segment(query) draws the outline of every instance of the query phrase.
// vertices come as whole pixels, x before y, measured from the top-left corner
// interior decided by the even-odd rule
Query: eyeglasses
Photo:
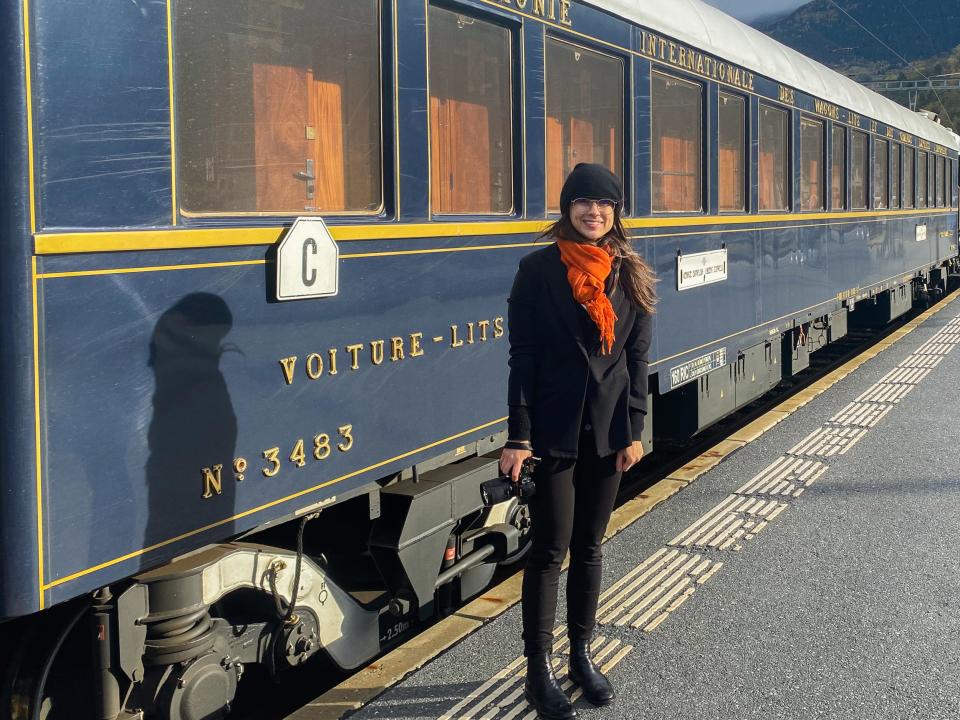
[[[572,205],[579,211],[590,211],[595,204],[599,211],[606,213],[613,212],[619,203],[612,199],[599,199],[577,198],[572,201]]]

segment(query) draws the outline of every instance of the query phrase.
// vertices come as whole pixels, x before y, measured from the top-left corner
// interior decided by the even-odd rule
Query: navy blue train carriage
[[[957,258],[957,136],[693,0],[426,0],[169,0],[165,3],[23,0],[0,8],[2,204],[2,448],[0,624],[9,653],[1,706],[15,718],[67,716],[89,694],[97,717],[211,718],[228,709],[243,668],[259,662],[278,672],[322,652],[342,668],[356,668],[426,619],[481,591],[498,565],[522,558],[530,518],[514,501],[484,507],[477,487],[496,475],[495,452],[505,439],[506,297],[516,265],[557,211],[561,181],[577,161],[603,162],[625,179],[627,226],[661,280],[651,371],[653,433],[672,438],[692,435],[806,367],[811,353],[845,334],[848,325],[885,323],[944,287]],[[95,649],[95,669],[80,682],[66,650],[76,636]]]

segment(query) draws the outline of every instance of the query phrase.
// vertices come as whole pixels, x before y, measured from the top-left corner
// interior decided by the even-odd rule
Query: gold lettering
[[[571,0],[559,0],[560,4],[560,23],[568,26],[572,26],[572,21],[569,14],[570,10]]]
[[[416,357],[423,356],[424,352],[421,345],[421,341],[424,333],[420,332],[410,334],[410,357]]]
[[[487,329],[490,325],[490,321],[486,320],[482,320],[477,323],[478,327],[480,331],[480,338],[481,342],[487,341]]]
[[[351,359],[351,370],[358,370],[358,353],[365,346],[362,344],[352,344],[354,345],[349,345],[345,348],[348,353],[350,353]]]
[[[504,331],[503,324],[504,320],[501,316],[494,319],[493,327],[494,325],[494,338],[499,338],[504,335]]]
[[[697,63],[696,72],[701,75],[705,75],[704,66],[704,59],[703,55],[698,53],[697,56]]]
[[[222,482],[221,478],[222,464],[218,464],[210,468],[202,468],[202,476],[204,484],[204,492],[202,496],[203,499],[208,499],[213,496],[214,492],[219,496],[222,491]]]
[[[288,459],[298,467],[303,467],[305,464],[305,457],[304,442],[302,438],[297,440],[297,441]]]
[[[677,62],[677,56],[676,58],[677,50],[677,45],[673,42],[669,42],[669,62],[675,65]]]
[[[306,364],[306,372],[309,379],[314,380],[318,379],[322,375],[323,369],[323,363],[322,356],[317,353],[313,353],[307,357]]]
[[[378,340],[370,342],[371,354],[371,360],[373,365],[377,366],[382,364],[384,360],[384,348],[385,344],[384,340]]]
[[[528,0],[516,0],[517,7],[520,9],[525,9],[527,4]]]
[[[291,385],[293,381],[295,367],[297,359],[297,356],[292,356],[278,360],[281,365],[284,377],[287,385]]]
[[[686,49],[682,46],[678,48],[678,65],[686,65]]]
[[[544,0],[534,0],[533,9],[534,14],[538,15],[543,17],[545,13],[545,4]]]
[[[328,351],[329,363],[328,361],[329,369],[329,375],[338,375],[337,364],[337,349],[332,348]]]
[[[393,337],[391,340],[391,362],[396,362],[404,358],[404,342],[402,337]]]
[[[474,329],[475,325],[472,321],[467,324],[467,344],[474,344]]]
[[[337,444],[338,450],[345,452],[349,451],[353,445],[354,440],[352,434],[352,425],[348,424],[338,428],[338,432],[343,440]]]
[[[549,11],[548,18],[551,20],[555,20],[556,16],[555,12],[556,0],[549,0]]]
[[[458,325],[451,325],[451,347],[456,348],[464,345],[464,341],[458,338]]]
[[[666,57],[666,51],[667,41],[661,38],[659,41],[659,58],[664,61]]]
[[[741,86],[741,72],[738,68],[734,70],[733,84],[739,87]]]
[[[236,480],[241,483],[244,479],[248,464],[245,458],[241,457],[235,459],[234,464],[234,469]]]
[[[725,63],[720,63],[719,68],[719,79],[724,82],[726,81],[727,71],[727,67]]]

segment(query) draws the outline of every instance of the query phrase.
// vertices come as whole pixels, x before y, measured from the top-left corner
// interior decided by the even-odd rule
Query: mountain
[[[900,67],[904,64],[897,54],[910,61],[929,58],[949,51],[960,43],[960,2],[956,0],[813,0],[785,18],[755,21],[754,27],[795,49],[831,67],[870,66]]]
[[[856,80],[893,79],[918,79],[960,71],[960,0],[814,0],[784,17],[756,20],[753,26],[788,46]],[[919,107],[932,109],[941,114],[945,125],[960,127],[960,91],[941,92],[938,96],[931,92],[919,94]],[[908,101],[906,92],[887,93],[891,99],[906,105]]]

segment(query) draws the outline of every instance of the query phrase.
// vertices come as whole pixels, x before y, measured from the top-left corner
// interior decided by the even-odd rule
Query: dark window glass
[[[184,213],[233,213],[278,214],[375,212],[382,204],[382,166],[380,84],[379,9],[377,0],[331,0],[325,3],[275,2],[268,0],[178,0],[174,4],[176,36],[175,55],[179,194]]]
[[[888,173],[889,165],[889,143],[885,140],[875,139],[873,184],[874,190],[874,206],[878,209],[884,209],[888,207],[888,201],[889,179]]]
[[[702,85],[655,72],[652,81],[652,209],[658,212],[700,211],[702,207],[702,114],[703,90]]]
[[[917,208],[927,208],[927,180],[928,176],[927,169],[927,152],[918,152],[918,164],[916,180],[917,180]]]
[[[622,178],[624,98],[624,66],[621,60],[549,37],[546,43],[546,172],[548,210],[559,212],[559,197],[564,180],[578,162],[601,163]]]
[[[430,143],[431,173],[430,205],[433,212],[462,214],[509,213],[513,207],[513,160],[511,83],[511,36],[509,30],[501,26],[431,5],[428,18]]]
[[[790,167],[788,154],[789,150],[789,115],[787,111],[764,105],[760,105],[759,176],[759,210],[790,210]]]
[[[832,128],[831,179],[831,206],[833,210],[842,210],[846,208],[846,200],[845,196],[846,184],[846,128],[834,124]]]
[[[862,210],[867,208],[867,181],[870,165],[868,147],[868,137],[864,132],[853,131],[852,138],[851,161],[851,175],[850,179],[851,189],[851,208],[855,210]]]
[[[824,195],[823,191],[824,173],[823,167],[824,159],[824,122],[802,117],[801,124],[800,150],[801,156],[801,209],[805,211],[824,210]]]
[[[905,146],[903,148],[903,185],[902,192],[904,208],[913,208],[915,191],[914,186],[915,158],[915,152],[913,148]]]
[[[719,211],[724,212],[737,212],[746,210],[745,197],[746,163],[745,144],[745,100],[740,96],[719,92],[719,149],[718,162],[719,190]]]
[[[927,168],[927,173],[928,177],[927,184],[927,207],[931,208],[936,207],[936,156],[932,153],[928,153]]]
[[[891,164],[890,199],[890,208],[900,208],[901,172],[901,145],[892,142]]]

